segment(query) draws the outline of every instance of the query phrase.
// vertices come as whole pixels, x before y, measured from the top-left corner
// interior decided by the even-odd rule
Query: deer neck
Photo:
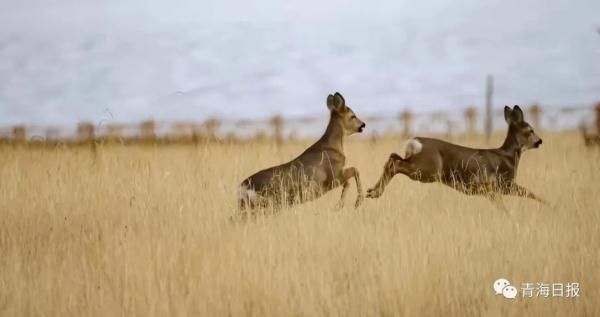
[[[499,149],[502,154],[508,157],[513,160],[516,168],[519,160],[522,153],[522,149],[518,143],[516,132],[513,127],[509,127],[505,141]]]
[[[344,146],[343,142],[344,138],[344,130],[342,125],[341,118],[338,114],[332,113],[326,130],[323,135],[315,145],[319,149],[323,150],[327,149],[336,151],[342,154],[344,153]]]

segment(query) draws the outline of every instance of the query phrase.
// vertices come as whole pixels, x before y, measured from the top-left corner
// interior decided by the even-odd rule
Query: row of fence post
[[[206,140],[216,140],[218,137],[218,131],[221,126],[221,122],[217,119],[210,119],[205,121],[202,125],[188,124],[176,124],[172,126],[176,131],[178,136],[186,135],[196,142],[201,139]],[[99,137],[97,128],[92,122],[82,122],[77,126],[76,135],[76,140],[83,143],[95,140]],[[156,121],[148,120],[140,123],[138,133],[136,138],[145,141],[149,141],[156,140],[158,134]],[[284,134],[284,127],[285,121],[282,116],[278,115],[271,118],[269,122],[272,138],[278,145],[285,139]],[[410,136],[413,132],[414,124],[416,116],[413,112],[407,110],[399,113],[398,118],[401,128],[401,132],[403,136]],[[471,106],[464,109],[463,115],[467,134],[475,134],[477,130],[477,125],[478,112],[475,107]],[[124,126],[116,124],[109,124],[104,127],[105,131],[101,138],[112,140],[123,140]],[[535,104],[527,108],[528,114],[528,119],[534,127],[539,128],[541,124],[542,109],[539,105]],[[17,125],[12,128],[12,134],[11,139],[17,142],[27,142],[27,127],[24,125]],[[46,140],[58,140],[59,131],[53,127],[46,130]],[[596,118],[595,123],[597,131],[600,132],[600,103],[595,105]],[[486,133],[489,125],[486,113],[484,125],[484,131]],[[452,130],[452,125],[447,121],[447,129]],[[264,138],[265,135],[263,131],[260,135]]]

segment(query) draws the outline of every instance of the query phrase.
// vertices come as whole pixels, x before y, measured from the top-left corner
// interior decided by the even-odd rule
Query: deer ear
[[[516,104],[513,108],[512,115],[513,120],[516,122],[521,122],[524,120],[524,116],[522,111],[520,107],[517,105]]]
[[[509,124],[510,124],[512,117],[512,109],[510,107],[506,106],[504,108],[504,115],[505,121]]]
[[[337,92],[333,95],[329,95],[327,99],[327,105],[330,111],[334,111],[339,112],[343,110],[345,105],[345,101],[342,95]]]
[[[329,94],[327,98],[327,106],[330,111],[334,111],[335,110],[334,105],[334,96],[330,94]]]
[[[340,103],[340,105],[341,107],[345,106],[345,100],[343,96],[338,92],[336,92],[334,96],[334,98],[338,99]]]

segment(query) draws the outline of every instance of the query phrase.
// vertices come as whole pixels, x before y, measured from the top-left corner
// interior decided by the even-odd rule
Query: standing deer
[[[519,106],[510,107],[506,106],[504,110],[504,117],[509,126],[506,138],[502,146],[496,149],[477,149],[465,147],[436,139],[419,137],[409,140],[406,146],[405,159],[395,153],[391,154],[384,168],[383,174],[375,186],[367,191],[367,198],[379,198],[390,181],[396,174],[401,173],[412,179],[425,183],[440,182],[468,195],[485,195],[501,209],[506,210],[501,199],[500,195],[516,195],[529,198],[545,204],[545,201],[515,182],[515,178],[520,158],[523,152],[528,149],[537,148],[542,144],[542,139],[535,134],[531,126],[524,120],[523,113]]]
[[[330,112],[330,119],[325,133],[315,144],[311,146],[295,159],[287,163],[262,170],[244,180],[241,184],[239,190],[239,206],[241,210],[260,208],[271,206],[278,209],[284,205],[292,205],[312,200],[341,185],[343,186],[340,200],[337,206],[341,209],[348,188],[350,179],[354,177],[358,193],[355,206],[359,206],[363,199],[362,188],[358,170],[353,167],[345,168],[344,137],[362,131],[366,126],[345,103],[343,96],[337,92],[327,97],[327,106]]]

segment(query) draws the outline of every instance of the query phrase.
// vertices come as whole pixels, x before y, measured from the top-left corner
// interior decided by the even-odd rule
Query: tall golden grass
[[[392,315],[407,316],[534,316],[539,315],[600,316],[600,151],[585,149],[577,134],[544,135],[544,146],[524,154],[517,181],[555,204],[552,209],[522,198],[505,198],[510,214],[497,210],[485,198],[465,196],[439,184],[420,184],[398,175],[379,200],[368,200],[357,210],[353,209],[354,185],[348,193],[345,210],[333,210],[341,191],[337,189],[316,201],[243,223],[231,223],[229,218],[235,211],[238,182],[258,169],[289,160],[303,150],[307,143],[288,144],[278,149],[271,144],[177,146],[167,147],[110,145],[97,147],[95,160],[87,149],[47,149],[2,147],[0,153],[0,316],[219,316],[224,315],[287,316],[337,315],[342,316]],[[377,142],[350,140],[345,144],[349,164],[359,169],[365,188],[374,184],[390,151],[401,152],[402,139],[385,139]],[[518,298],[512,301],[493,294],[492,281],[504,276],[520,289],[523,282],[580,282],[581,293],[579,298]],[[460,141],[471,146],[483,145],[477,138]]]

